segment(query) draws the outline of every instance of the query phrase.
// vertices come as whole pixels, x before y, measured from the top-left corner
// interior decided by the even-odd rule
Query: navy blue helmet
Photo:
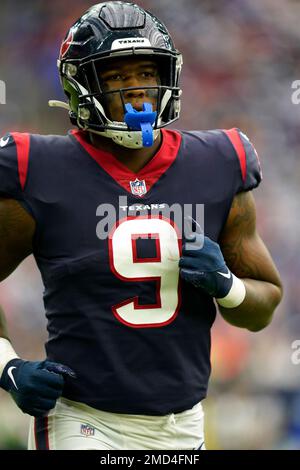
[[[182,56],[176,48],[168,31],[161,21],[152,14],[135,4],[118,1],[112,1],[94,5],[75,22],[68,32],[62,44],[58,64],[63,89],[69,100],[69,111],[71,122],[81,128],[104,135],[113,139],[117,143],[130,147],[139,147],[140,141],[136,133],[132,141],[132,133],[126,123],[111,120],[108,115],[106,104],[109,92],[105,92],[99,79],[99,71],[108,65],[110,60],[131,56],[147,57],[157,63],[160,79],[155,89],[157,104],[157,115],[153,127],[154,131],[166,126],[178,119],[180,112],[180,101],[181,91],[179,87],[179,81],[182,65]],[[124,93],[128,88],[117,90],[120,95],[125,111]],[[135,144],[129,145],[134,140]]]

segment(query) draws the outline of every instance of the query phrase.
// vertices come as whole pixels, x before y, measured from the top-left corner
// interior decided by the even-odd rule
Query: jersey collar
[[[113,154],[97,148],[87,141],[86,132],[79,130],[71,130],[70,133],[80,145],[98,164],[107,173],[126,191],[139,197],[142,197],[146,194],[136,194],[132,192],[132,183],[138,180],[144,183],[147,194],[152,187],[168,169],[176,159],[182,140],[182,136],[178,131],[162,129],[162,143],[159,150],[154,156],[138,173],[134,173],[118,160]]]

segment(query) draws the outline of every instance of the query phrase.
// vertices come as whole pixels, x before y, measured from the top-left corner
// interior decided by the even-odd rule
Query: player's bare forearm
[[[35,228],[35,223],[32,218],[15,199],[0,198],[0,281],[6,278],[20,263],[24,259],[32,252],[32,240]],[[9,339],[6,325],[6,321],[4,313],[0,305],[0,336]]]
[[[32,253],[32,241],[35,229],[35,223],[33,219],[16,200],[10,199],[0,198],[0,281],[2,281],[12,273],[25,257]]]
[[[7,339],[9,339],[8,334],[6,322],[6,318],[5,317],[4,312],[1,306],[0,307],[0,338],[3,337]]]
[[[242,304],[236,308],[230,309],[219,306],[220,311],[224,319],[231,324],[235,326],[248,329],[251,331],[259,331],[265,327],[271,322],[274,311],[281,299],[282,295],[282,291],[280,287],[271,283],[267,282],[250,279],[242,279],[246,287],[246,296]]]
[[[220,311],[225,320],[234,325],[254,331],[259,331],[269,324],[275,309],[282,297],[282,286],[279,274],[268,250],[256,230],[256,216],[254,199],[251,192],[237,194],[235,198],[225,227],[220,238],[220,244],[224,257],[229,268],[236,276],[243,280],[246,287],[246,297],[241,305],[232,309],[220,307]]]

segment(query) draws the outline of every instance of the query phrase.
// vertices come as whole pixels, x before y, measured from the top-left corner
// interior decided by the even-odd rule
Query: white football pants
[[[166,450],[183,450],[204,449],[204,416],[201,403],[196,404],[192,409],[180,413],[161,416],[155,416],[120,414],[100,411],[81,403],[68,400],[60,397],[57,401],[55,408],[49,412],[48,416],[40,418],[31,418],[28,446],[29,450],[41,449],[60,450]]]

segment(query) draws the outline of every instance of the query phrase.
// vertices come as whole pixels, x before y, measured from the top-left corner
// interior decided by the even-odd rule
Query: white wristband
[[[229,292],[225,297],[216,299],[218,304],[223,307],[226,308],[235,308],[239,306],[244,300],[246,295],[246,288],[244,282],[233,274],[232,273],[233,279],[233,283],[231,288]]]
[[[0,340],[0,378],[6,365],[11,359],[20,358],[14,350],[9,340],[6,339],[1,337]]]

